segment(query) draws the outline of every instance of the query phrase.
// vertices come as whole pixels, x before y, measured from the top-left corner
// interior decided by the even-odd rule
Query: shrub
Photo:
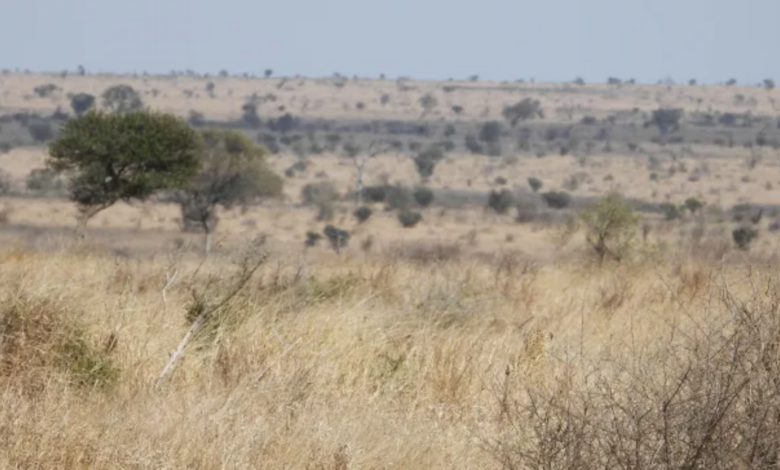
[[[586,240],[601,262],[608,257],[618,261],[625,257],[636,234],[636,229],[638,222],[638,216],[619,194],[611,193],[590,207],[579,214],[579,220],[585,231]]]
[[[567,193],[562,191],[550,191],[542,194],[542,198],[549,207],[555,209],[562,209],[567,208],[571,204],[572,200],[571,196]]]
[[[516,199],[513,193],[506,189],[502,189],[499,191],[491,190],[488,199],[487,206],[499,214],[506,214],[510,208],[516,204]]]
[[[398,215],[398,219],[404,228],[412,228],[416,226],[422,219],[422,214],[406,209],[400,211]]]
[[[331,225],[329,225],[324,228],[323,233],[329,240],[333,249],[336,253],[340,253],[341,249],[347,247],[349,242],[350,236],[349,232],[343,230]]]
[[[373,212],[369,207],[363,206],[355,210],[353,214],[358,221],[361,224],[367,221],[371,216]]]
[[[697,213],[704,205],[701,201],[694,197],[691,197],[685,200],[685,206],[688,211],[693,214]]]
[[[200,162],[198,156],[198,137],[195,131],[183,121],[169,114],[146,111],[137,111],[120,114],[108,114],[100,112],[87,113],[64,124],[57,139],[50,144],[47,166],[59,172],[67,171],[74,174],[70,184],[70,198],[79,206],[79,229],[83,232],[89,219],[97,213],[119,201],[144,200],[157,191],[165,189],[177,189],[186,186],[197,173]]]
[[[84,93],[78,93],[70,96],[70,103],[75,115],[79,116],[83,114],[94,107],[96,100],[94,96],[90,94]]]
[[[499,176],[494,179],[494,184],[501,186],[507,185],[508,181],[505,177]]]
[[[537,118],[543,118],[544,114],[539,101],[530,98],[526,98],[513,105],[505,107],[503,110],[503,116],[513,127],[519,122]]]
[[[732,231],[732,235],[734,242],[738,249],[743,250],[748,250],[751,244],[756,237],[757,239],[758,233],[755,228],[744,226],[746,227],[740,227]]]
[[[50,83],[51,84],[46,84],[35,87],[34,90],[35,94],[41,98],[45,98],[49,97],[60,88],[55,85]]]
[[[430,145],[423,151],[417,154],[413,160],[419,175],[424,180],[429,178],[433,175],[436,165],[445,157],[441,146],[437,145]]]
[[[763,84],[766,89],[770,91],[774,89],[775,87],[775,82],[773,79],[767,78],[768,79],[764,79]]]
[[[380,203],[385,201],[388,190],[387,186],[381,185],[383,186],[367,186],[363,188],[363,198],[367,201],[374,203]]]
[[[680,208],[676,204],[666,202],[660,205],[660,209],[664,215],[665,220],[670,221],[677,219],[681,216]]]
[[[539,179],[535,177],[531,177],[529,178],[528,179],[528,183],[533,192],[538,192],[543,186],[543,182]]]
[[[28,126],[28,130],[33,140],[37,143],[44,143],[52,139],[54,132],[50,123],[45,121],[36,121],[34,122],[30,122]]]
[[[334,204],[339,198],[339,194],[334,185],[330,182],[307,183],[302,189],[302,200],[304,205],[310,206],[314,206],[318,209],[317,220],[331,220],[334,214]]]
[[[482,142],[489,144],[498,144],[501,138],[502,130],[501,124],[497,121],[490,121],[485,123],[484,123],[480,129],[479,138]]]
[[[683,110],[678,108],[674,109],[670,108],[660,108],[653,111],[650,121],[645,126],[652,126],[650,125],[657,126],[662,135],[666,135],[671,131],[675,131],[679,130],[680,122],[683,115]]]
[[[464,139],[464,145],[471,153],[476,154],[483,154],[483,148],[481,144],[477,138],[472,135],[467,135]]]
[[[385,199],[386,206],[386,210],[393,210],[397,209],[402,210],[411,207],[414,203],[413,197],[410,191],[406,187],[398,185],[387,187],[386,201]]]
[[[323,237],[320,233],[315,232],[311,231],[306,232],[306,237],[305,246],[309,247],[313,247],[317,245],[318,243]]]
[[[257,105],[253,102],[249,101],[242,105],[242,119],[244,123],[253,128],[258,128],[261,124],[261,120],[258,113],[257,109]]]
[[[432,111],[438,105],[438,101],[431,93],[427,93],[419,99],[419,103],[423,110],[423,115],[424,115]]]
[[[118,113],[124,113],[137,111],[143,108],[143,103],[138,93],[130,85],[120,84],[109,88],[104,91],[102,95],[103,105],[109,112]]]
[[[413,197],[415,201],[419,206],[424,208],[429,206],[434,200],[434,195],[433,191],[428,188],[423,186],[418,186],[420,187],[415,188],[413,193]]]

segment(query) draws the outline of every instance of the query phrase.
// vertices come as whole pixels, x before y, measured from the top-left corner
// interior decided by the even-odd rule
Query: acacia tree
[[[198,140],[196,132],[183,121],[170,114],[147,111],[138,111],[121,114],[110,114],[93,110],[64,124],[57,139],[50,144],[47,166],[58,172],[64,172],[70,175],[69,189],[70,197],[78,206],[77,234],[84,235],[88,221],[99,212],[120,201],[144,200],[158,190],[183,187],[197,171],[198,161],[196,153]]]
[[[111,87],[105,90],[102,95],[103,106],[108,110],[115,113],[123,113],[136,111],[142,109],[144,105],[139,94],[130,86],[125,84],[119,84]]]
[[[579,215],[579,220],[585,232],[586,242],[590,245],[600,262],[602,262],[608,257],[617,261],[621,261],[627,253],[635,236],[638,222],[638,216],[623,197],[616,193],[610,193],[587,209],[583,210]]]
[[[365,167],[370,160],[377,156],[390,150],[391,146],[372,141],[366,151],[363,151],[362,147],[352,142],[348,142],[343,145],[343,150],[345,154],[351,161],[356,170],[357,189],[356,200],[356,206],[359,207],[362,205],[362,198],[364,190],[364,181]]]
[[[205,248],[207,255],[210,251],[212,234],[218,223],[216,212],[217,205],[227,209],[240,205],[245,205],[259,198],[281,196],[284,181],[269,168],[265,160],[266,150],[262,147],[258,146],[242,133],[230,130],[209,128],[201,131],[197,157],[200,164],[200,171],[191,178],[188,186],[174,195],[174,199],[180,206],[185,230],[196,228],[202,230],[206,236]]]

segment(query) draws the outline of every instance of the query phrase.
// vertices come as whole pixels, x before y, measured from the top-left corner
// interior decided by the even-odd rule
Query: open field
[[[616,85],[345,79],[56,75],[0,74],[0,412],[0,468],[27,469],[484,469],[773,469],[780,460],[780,386],[778,250],[780,243],[780,132],[776,91],[754,86]],[[269,147],[268,164],[285,179],[282,197],[220,211],[213,252],[204,257],[201,234],[182,231],[181,208],[161,197],[109,207],[91,220],[86,241],[73,241],[76,210],[60,185],[42,188],[28,183],[31,172],[44,166],[47,146],[70,107],[69,92],[94,94],[121,83],[133,85],[148,106],[209,125],[234,128]],[[414,228],[401,228],[398,210],[385,203],[369,203],[374,214],[362,224],[354,217],[357,170],[343,143],[398,142],[367,161],[366,186],[428,188],[436,196]],[[626,196],[639,215],[628,257],[601,263],[573,223],[591,203],[610,191]],[[545,115],[511,125],[501,111],[524,98],[538,99]],[[349,244],[337,253],[326,241],[306,247],[307,232],[321,233],[328,223],[350,232]],[[413,159],[426,149],[450,141],[429,179],[419,174]],[[681,123],[666,134],[653,122],[653,110],[683,108]],[[308,188],[327,183],[338,193],[325,209],[304,198]],[[163,380],[157,379],[192,324],[203,324]],[[490,192],[505,189],[514,199],[504,215],[486,207]],[[745,250],[736,249],[732,230],[747,225],[758,234]],[[572,203],[556,209],[542,195],[549,190],[571,193]],[[261,122],[248,122],[241,109],[255,102]],[[500,125],[492,140],[477,138],[491,121]],[[32,90],[48,83],[57,87],[45,98]],[[468,150],[468,137],[480,139],[483,151]],[[427,93],[435,98],[436,106],[420,107]],[[539,178],[543,189],[531,190],[528,178]]]

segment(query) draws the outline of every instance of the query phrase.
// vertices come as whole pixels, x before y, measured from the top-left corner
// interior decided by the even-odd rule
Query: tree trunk
[[[362,204],[362,195],[364,188],[364,172],[365,162],[361,162],[358,167],[357,190],[356,204],[359,208]]]
[[[110,205],[101,205],[99,206],[83,206],[79,207],[79,212],[76,218],[77,222],[75,232],[75,238],[78,240],[82,240],[86,239],[87,226],[90,219],[109,206]]]

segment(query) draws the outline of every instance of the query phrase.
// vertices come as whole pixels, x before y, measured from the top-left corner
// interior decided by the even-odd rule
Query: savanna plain
[[[0,74],[0,432],[0,467],[12,469],[317,469],[776,469],[780,464],[780,290],[777,249],[780,238],[780,94],[770,79],[758,84],[639,83],[613,78],[600,83],[489,82],[475,78],[434,82],[398,78],[244,76],[174,72],[166,76],[92,74],[82,71],[54,75],[6,71]],[[217,206],[215,214],[198,226],[184,204],[164,194],[114,204],[91,218],[84,237],[73,237],[78,214],[65,176],[45,168],[50,147],[66,124],[94,107],[121,113],[124,106],[145,107],[179,116],[195,129],[228,128],[264,148],[264,163],[284,182],[280,194]]]

